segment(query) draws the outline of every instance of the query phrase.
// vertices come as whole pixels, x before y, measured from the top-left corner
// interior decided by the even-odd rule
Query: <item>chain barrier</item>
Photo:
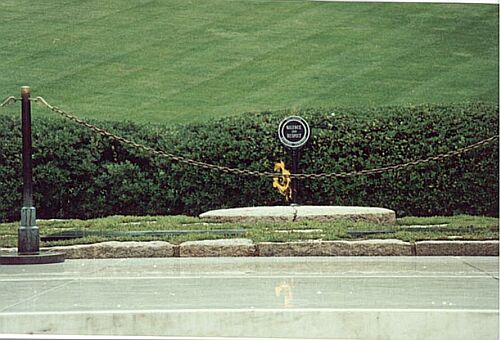
[[[50,104],[43,98],[39,96],[29,100],[36,102],[44,106],[67,119],[87,128],[109,139],[152,154],[158,156],[165,157],[173,161],[206,169],[211,169],[220,171],[225,173],[261,177],[278,177],[283,175],[281,173],[267,172],[240,169],[217,165],[191,159],[185,157],[172,154],[162,150],[158,150],[143,144],[137,143],[89,123],[57,107]],[[438,162],[453,157],[463,155],[471,151],[493,142],[500,137],[496,135],[467,146],[438,155],[395,165],[365,170],[335,173],[301,174],[290,174],[289,178],[304,179],[329,178],[344,178],[356,176],[366,176],[378,174],[391,171],[397,171],[426,164],[432,162]],[[12,96],[6,98],[0,105],[5,106],[20,100]]]
[[[10,96],[6,98],[0,103],[0,107],[4,107],[8,105],[12,104],[18,101],[20,101],[20,99],[13,96]]]
[[[388,171],[396,171],[407,168],[413,167],[432,162],[438,162],[456,156],[462,155],[480,147],[490,143],[499,138],[499,136],[493,136],[465,147],[450,151],[446,153],[435,156],[400,164],[377,168],[367,170],[355,171],[340,173],[330,173],[308,174],[301,175],[301,178],[318,178],[347,177],[379,174]]]
[[[104,129],[89,123],[61,109],[50,104],[43,97],[36,97],[31,99],[31,101],[37,102],[45,106],[52,111],[59,114],[67,119],[85,127],[105,137],[115,141],[153,154],[159,156],[165,157],[174,161],[207,169],[213,169],[221,171],[225,173],[231,173],[243,175],[274,177],[278,175],[278,174],[270,172],[263,172],[240,169],[217,165],[191,159],[185,157],[172,154],[162,150],[158,150],[143,144],[138,143],[112,133]]]

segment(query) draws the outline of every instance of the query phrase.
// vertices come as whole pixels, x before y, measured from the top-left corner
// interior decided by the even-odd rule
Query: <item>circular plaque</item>
[[[310,137],[310,128],[307,122],[302,118],[298,116],[290,116],[281,121],[279,125],[278,131],[278,135],[280,140],[286,147],[293,148],[299,148],[303,146],[307,142]]]

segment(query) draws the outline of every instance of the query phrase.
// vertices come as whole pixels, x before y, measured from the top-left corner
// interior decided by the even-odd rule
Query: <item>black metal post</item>
[[[23,172],[23,206],[21,209],[21,220],[20,227],[18,231],[18,254],[35,254],[39,253],[39,245],[40,241],[39,234],[39,229],[36,225],[36,211],[33,205],[32,163],[32,150],[31,127],[31,116],[30,87],[24,85],[21,89],[22,108],[21,109],[22,131],[22,150]]]
[[[291,171],[292,174],[298,174],[299,172],[299,167],[300,149],[296,148],[292,148],[291,151],[291,156],[292,160]],[[297,178],[293,178],[291,183],[292,189],[292,199],[291,204],[295,205],[300,204],[299,193],[299,181]]]

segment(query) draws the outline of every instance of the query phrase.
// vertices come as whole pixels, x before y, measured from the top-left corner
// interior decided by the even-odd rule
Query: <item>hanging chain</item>
[[[295,177],[300,178],[318,178],[347,177],[379,174],[384,172],[401,170],[406,168],[413,167],[432,162],[438,162],[456,156],[462,155],[490,143],[499,138],[499,136],[493,136],[471,145],[434,156],[405,163],[383,167],[366,170],[337,173],[303,174]]]
[[[20,101],[20,99],[13,96],[10,96],[6,98],[0,103],[0,107],[4,107],[11,104],[15,103],[16,101]]]
[[[145,151],[157,156],[162,156],[174,161],[207,169],[215,169],[227,173],[231,173],[243,175],[273,177],[280,174],[269,172],[262,172],[226,167],[195,160],[172,154],[162,150],[158,150],[143,144],[137,143],[89,123],[57,107],[50,105],[43,97],[37,97],[30,100],[40,103],[54,112],[59,114],[67,119],[85,127],[103,136],[119,143],[127,145],[137,149]]]
[[[61,115],[65,118],[89,129],[98,134],[122,144],[150,153],[154,155],[167,158],[173,161],[206,169],[212,169],[227,173],[242,175],[262,177],[277,177],[283,175],[279,173],[256,171],[234,168],[212,164],[172,154],[162,150],[158,150],[143,144],[140,144],[96,126],[85,121],[57,107],[50,104],[42,97],[36,97],[29,100],[42,104],[50,110]],[[367,176],[392,171],[397,171],[426,164],[432,162],[439,162],[455,156],[460,156],[493,142],[500,137],[496,135],[467,146],[438,155],[395,165],[365,170],[335,173],[301,174],[290,174],[290,178],[302,179],[321,178],[344,178],[356,176]],[[0,105],[5,106],[19,100],[12,96],[6,98]]]

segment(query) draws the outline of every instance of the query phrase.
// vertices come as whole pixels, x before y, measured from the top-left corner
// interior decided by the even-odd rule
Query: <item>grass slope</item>
[[[434,102],[452,102],[468,100],[498,101],[498,7],[493,5],[322,3],[299,1],[164,0],[54,1],[1,0],[0,5],[0,97],[18,93],[21,85],[31,85],[35,94],[82,116],[102,119],[171,122],[181,122],[209,119],[217,116],[270,109],[327,106],[358,106]]]

